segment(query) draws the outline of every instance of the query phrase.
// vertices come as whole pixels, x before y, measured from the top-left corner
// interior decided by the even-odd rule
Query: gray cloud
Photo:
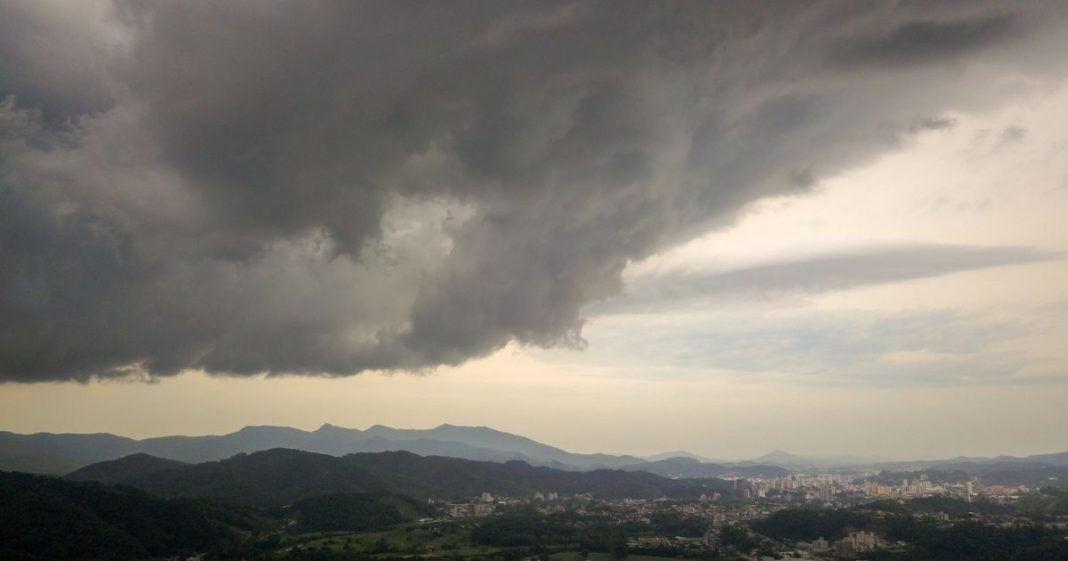
[[[884,312],[856,310],[809,312],[803,310],[785,313],[755,314],[742,312],[724,313],[681,321],[657,323],[655,329],[637,329],[628,323],[611,322],[591,330],[590,338],[602,344],[587,361],[624,368],[653,369],[713,369],[750,377],[765,376],[807,385],[848,386],[955,386],[991,383],[1061,383],[1064,379],[1063,357],[1021,349],[1016,342],[1033,338],[1035,327],[1063,330],[1065,317],[1038,310],[1022,310],[1014,320],[950,310]]]
[[[1018,142],[1024,138],[1027,134],[1027,130],[1018,126],[1011,126],[1004,129],[999,136],[998,145],[1001,146]]]
[[[1013,6],[1017,13],[1005,17],[998,4],[937,9],[937,30],[920,7],[818,3],[762,7],[749,2],[669,4],[634,2],[424,4],[401,2],[324,2],[83,2],[0,2],[0,133],[0,379],[21,381],[76,380],[141,373],[158,377],[194,367],[221,374],[292,373],[347,375],[370,369],[416,369],[463,362],[514,341],[530,345],[582,347],[582,307],[620,292],[624,265],[726,222],[759,197],[810,190],[820,177],[858,165],[887,149],[886,138],[907,133],[918,118],[999,103],[996,68],[984,63],[951,80],[926,72],[901,81],[901,68],[855,71],[835,56],[838,46],[867,37],[855,56],[886,57],[885,48],[904,49],[908,58],[950,56],[966,67],[979,50],[1038,80],[1061,79],[1032,55],[1063,43],[1063,10],[1057,3]]]
[[[837,45],[838,54],[845,62],[901,65],[927,63],[953,57],[986,47],[1008,38],[1019,22],[1009,14],[993,14],[973,18],[944,21],[934,20],[918,20],[899,23],[887,32],[875,36],[865,35],[844,40]]]
[[[997,152],[1015,147],[1026,139],[1028,131],[1022,127],[1014,125],[1003,128],[999,131],[988,129],[979,129],[975,134],[969,150],[971,158],[985,158]]]
[[[915,120],[909,127],[909,132],[916,133],[927,131],[939,131],[952,129],[956,124],[956,120],[948,117],[924,117]]]
[[[829,254],[812,256],[722,271],[693,271],[683,270],[638,278],[628,286],[625,296],[591,309],[593,314],[646,312],[661,310],[673,306],[693,306],[703,300],[712,305],[728,302],[747,302],[813,295],[832,291],[932,277],[963,271],[1045,261],[1062,256],[1057,254],[1021,247],[994,247],[924,244],[861,248]]]
[[[43,121],[53,126],[61,126],[88,112],[101,111],[111,106],[113,93],[104,77],[114,62],[112,55],[119,46],[117,37],[108,33],[95,16],[101,11],[102,4],[87,2],[74,5],[44,0],[40,2],[3,1],[0,11],[4,17],[0,39],[0,91],[17,92],[22,105],[39,109]]]

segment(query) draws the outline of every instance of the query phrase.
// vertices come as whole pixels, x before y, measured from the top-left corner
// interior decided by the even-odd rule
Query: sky
[[[0,1],[0,431],[109,432],[137,437],[230,432],[248,424],[429,427],[444,423],[491,426],[575,451],[647,454],[680,449],[723,459],[749,458],[778,448],[805,454],[929,458],[1068,450],[1068,66],[1067,9],[1059,2],[536,3],[114,2]]]

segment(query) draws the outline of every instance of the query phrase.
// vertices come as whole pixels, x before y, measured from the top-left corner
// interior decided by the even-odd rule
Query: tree
[[[622,560],[627,558],[628,552],[625,537],[620,534],[614,534],[611,539],[608,545],[608,552],[611,558],[615,560]]]

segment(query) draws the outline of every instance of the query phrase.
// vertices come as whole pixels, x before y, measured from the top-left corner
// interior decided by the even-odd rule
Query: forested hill
[[[165,557],[215,550],[240,540],[239,533],[268,528],[273,523],[251,511],[197,500],[157,498],[136,489],[111,487],[93,482],[74,482],[48,477],[18,473],[0,472],[0,559],[27,561],[66,559],[132,560]]]
[[[435,456],[425,457],[406,452],[363,453],[339,457],[285,449],[273,449],[251,454],[241,454],[225,460],[195,464],[152,461],[141,455],[88,466],[69,475],[71,480],[94,480],[130,485],[162,496],[181,497],[206,497],[239,504],[267,506],[291,503],[309,497],[335,493],[383,492],[403,494],[421,499],[460,499],[485,492],[513,496],[527,496],[537,492],[569,494],[586,493],[605,498],[693,497],[727,488],[722,480],[675,480],[647,473],[606,470],[579,472],[557,470],[514,461],[505,463],[482,462]]]

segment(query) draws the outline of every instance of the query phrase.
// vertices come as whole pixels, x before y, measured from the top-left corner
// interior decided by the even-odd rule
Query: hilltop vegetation
[[[1034,523],[1006,526],[986,524],[971,515],[992,514],[1028,516],[1029,511],[1041,510],[1047,513],[1064,513],[1065,492],[1054,489],[1049,490],[1012,506],[981,501],[971,503],[962,500],[941,497],[921,498],[905,501],[880,501],[845,509],[788,509],[777,512],[751,525],[752,529],[762,535],[779,540],[795,540],[810,541],[821,537],[830,540],[840,539],[850,530],[870,530],[890,540],[909,544],[908,549],[880,557],[900,561],[1049,561],[1068,558],[1068,544],[1060,531]],[[941,521],[926,515],[940,513],[950,515],[952,521]]]
[[[157,498],[136,489],[108,486],[92,482],[71,482],[43,476],[0,472],[0,559],[14,560],[100,559],[105,560],[141,559],[221,549],[240,541],[242,533],[264,530],[273,525],[270,520],[252,511],[222,506],[198,500]]]
[[[692,484],[640,473],[614,472],[580,474],[516,464],[487,464],[398,453],[362,458],[335,458],[287,450],[277,450],[199,465],[187,465],[140,456],[92,467],[81,475],[136,479],[199,498],[161,498],[133,488],[23,474],[0,473],[0,559],[6,561],[135,560],[205,553],[210,561],[398,561],[402,559],[436,559],[478,561],[516,561],[531,557],[561,561],[620,559],[631,550],[633,560],[706,559],[741,559],[754,550],[763,554],[816,538],[839,539],[850,530],[871,530],[897,546],[871,553],[874,561],[1051,561],[1068,559],[1068,546],[1062,530],[1045,522],[1061,523],[1068,514],[1068,492],[1052,488],[1010,504],[936,497],[881,501],[838,509],[792,508],[775,512],[763,520],[748,520],[749,502],[697,500],[596,500],[584,495],[546,502],[537,499],[499,502],[492,516],[450,519],[441,506],[391,491],[321,493],[322,489],[368,487],[431,489],[458,497],[471,488],[556,489],[566,495],[568,485],[614,493],[642,491],[690,492]],[[703,542],[714,520],[727,512],[734,520],[718,527],[716,545]],[[211,496],[221,496],[246,506],[213,502]],[[282,496],[312,494],[289,502]]]
[[[69,475],[71,480],[97,480],[133,486],[162,496],[177,497],[204,497],[237,504],[267,506],[287,504],[314,496],[341,493],[400,493],[421,499],[447,499],[469,497],[485,492],[514,496],[529,495],[542,490],[569,494],[588,493],[601,498],[622,498],[695,497],[727,486],[718,480],[687,481],[671,479],[643,472],[600,470],[577,472],[530,466],[522,462],[493,463],[441,457],[423,457],[405,452],[389,452],[374,454],[352,454],[341,458],[293,450],[275,449],[202,464],[178,464],[146,460],[142,455],[86,467]]]
[[[331,532],[340,531],[358,531],[379,530],[433,515],[434,511],[425,504],[406,496],[386,493],[368,493],[364,494],[331,494],[304,499],[281,511],[282,516],[296,521],[298,530]]]

